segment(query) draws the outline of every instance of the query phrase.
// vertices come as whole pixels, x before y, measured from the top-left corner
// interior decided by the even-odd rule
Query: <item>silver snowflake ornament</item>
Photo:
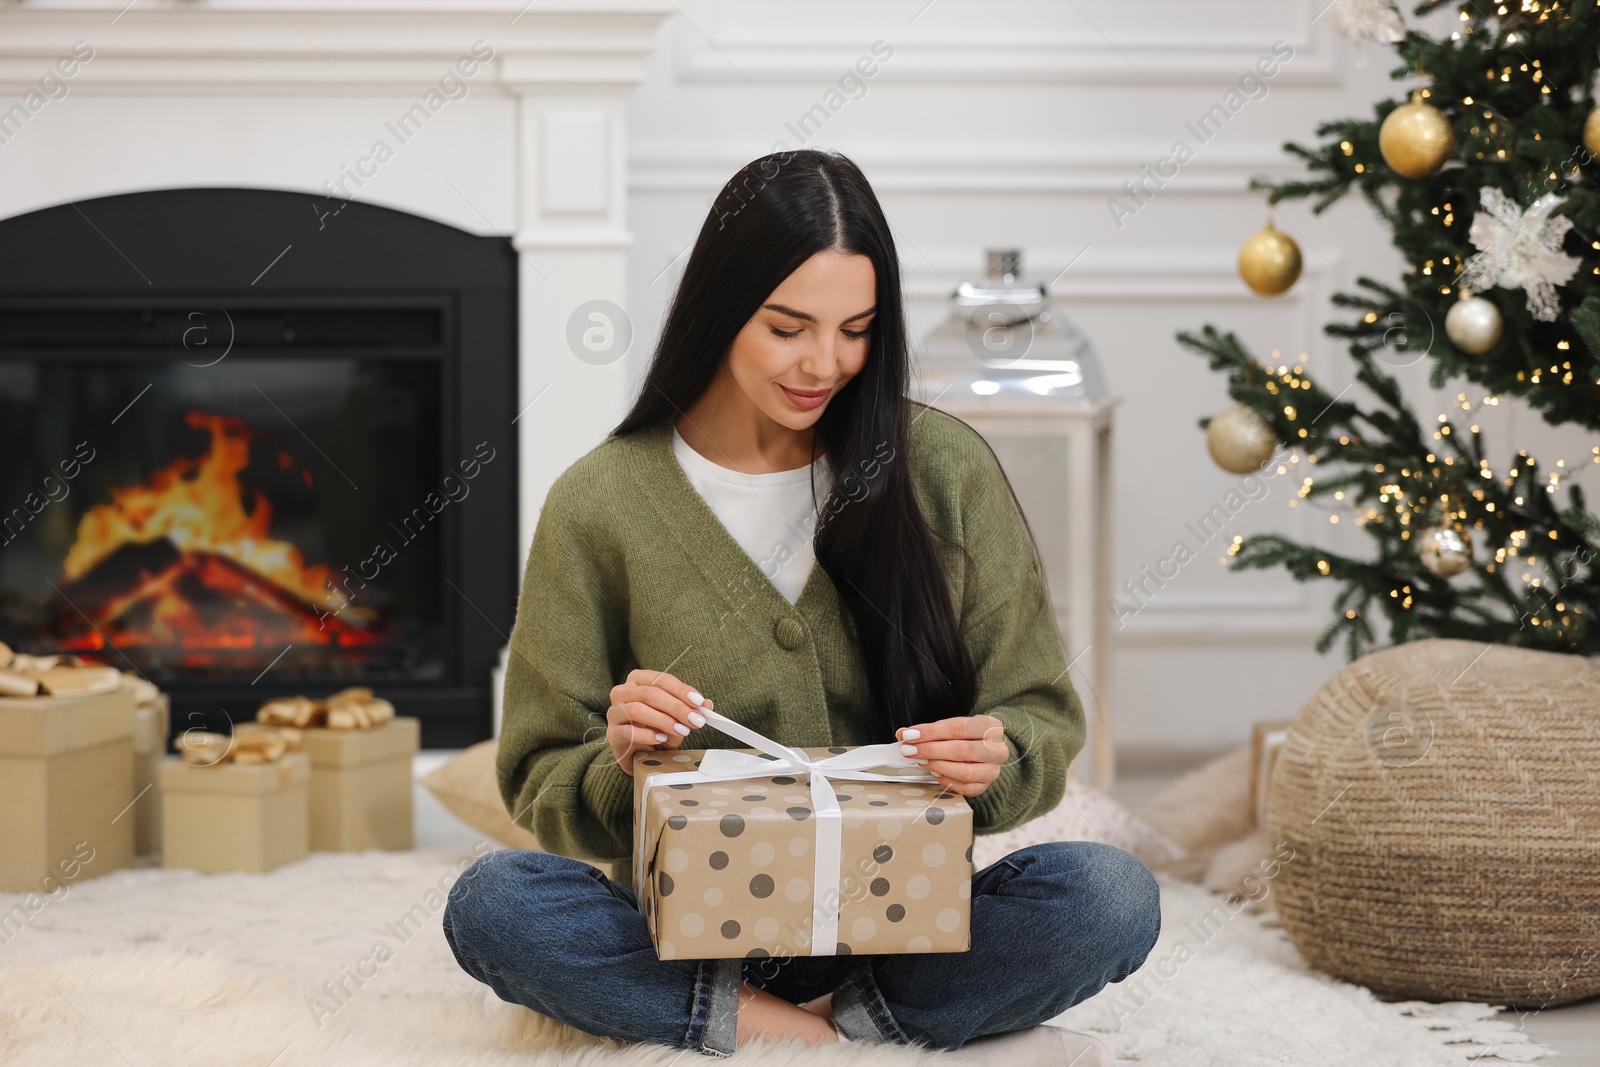
[[[1541,197],[1525,210],[1498,188],[1485,187],[1480,190],[1480,207],[1469,230],[1469,239],[1481,252],[1469,258],[1458,280],[1459,286],[1479,293],[1495,285],[1525,289],[1528,311],[1539,321],[1555,321],[1559,312],[1559,301],[1555,287],[1568,281],[1580,265],[1580,260],[1561,251],[1562,240],[1572,225],[1571,220],[1553,213],[1567,202],[1552,192]]]

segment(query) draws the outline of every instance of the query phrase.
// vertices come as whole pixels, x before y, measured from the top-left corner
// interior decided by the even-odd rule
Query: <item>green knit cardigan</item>
[[[510,641],[496,779],[508,811],[552,853],[612,863],[612,878],[631,885],[632,779],[617,763],[604,735],[610,690],[636,667],[670,672],[709,697],[718,711],[784,744],[795,746],[857,745],[892,740],[870,733],[870,692],[844,607],[827,572],[817,563],[791,606],[688,481],[673,452],[671,419],[646,430],[605,440],[569,467],[549,489],[532,542]],[[883,463],[909,463],[916,497],[932,530],[962,631],[976,667],[977,696],[973,712],[993,715],[1003,722],[1011,757],[986,792],[971,800],[978,834],[1003,831],[1049,811],[1061,801],[1070,764],[1084,744],[1085,720],[1046,596],[1037,556],[993,453],[978,433],[958,418],[907,399],[908,455],[880,449]],[[744,746],[710,726],[685,737],[683,749]],[[858,478],[882,477],[869,467]]]

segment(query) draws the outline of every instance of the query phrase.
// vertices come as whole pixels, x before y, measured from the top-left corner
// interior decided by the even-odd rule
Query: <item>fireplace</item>
[[[402,211],[278,190],[204,188],[132,193],[76,202],[0,221],[0,639],[22,651],[67,650],[146,676],[173,696],[173,733],[198,726],[225,730],[270,697],[367,684],[421,721],[425,747],[456,747],[490,736],[490,671],[510,630],[517,589],[517,254],[504,238],[473,235]]]

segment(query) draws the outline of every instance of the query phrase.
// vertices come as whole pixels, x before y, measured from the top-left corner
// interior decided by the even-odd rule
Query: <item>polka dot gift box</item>
[[[946,792],[894,745],[789,749],[713,712],[708,722],[756,748],[648,753],[636,759],[634,883],[660,959],[684,959],[966,951],[969,947],[973,833],[972,812],[964,797]]]

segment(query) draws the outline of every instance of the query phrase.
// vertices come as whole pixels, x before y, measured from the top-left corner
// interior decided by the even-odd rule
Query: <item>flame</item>
[[[311,604],[337,610],[345,602],[328,589],[336,572],[322,565],[307,565],[296,545],[269,537],[273,507],[263,494],[240,485],[237,475],[249,465],[251,439],[258,436],[240,418],[189,411],[184,418],[190,426],[210,432],[211,449],[199,458],[181,457],[154,473],[144,485],[111,489],[112,503],[92,506],[80,519],[75,540],[62,565],[66,581],[78,580],[122,546],[167,539],[181,552],[210,552],[241,565]],[[280,451],[279,465],[286,468],[291,459]]]

